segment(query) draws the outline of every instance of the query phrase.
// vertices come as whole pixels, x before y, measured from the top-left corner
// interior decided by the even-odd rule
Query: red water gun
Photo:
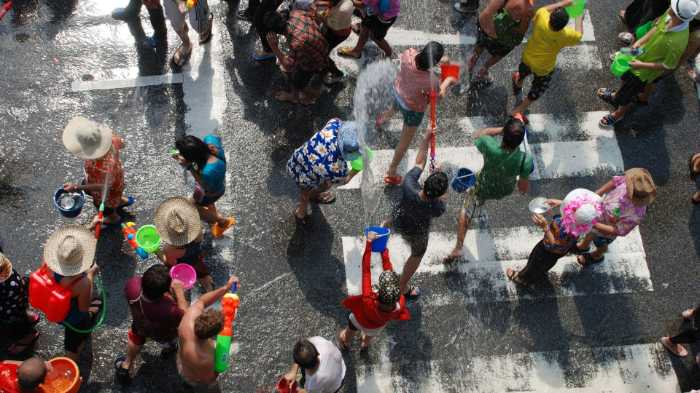
[[[12,1],[6,1],[0,8],[0,21],[5,15],[5,14],[9,12],[9,11],[12,7]]]
[[[436,151],[436,137],[435,133],[436,127],[436,116],[437,96],[437,92],[432,89],[429,95],[430,101],[430,125],[432,132],[430,142],[430,169],[431,173],[435,171]]]

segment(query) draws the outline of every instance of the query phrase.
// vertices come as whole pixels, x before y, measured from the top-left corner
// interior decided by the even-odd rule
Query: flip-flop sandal
[[[698,172],[694,171],[694,160],[697,156],[698,158],[696,159],[700,160],[700,153],[695,153],[690,156],[688,163],[689,171],[690,175],[690,179],[693,180],[700,175],[700,172]]]
[[[114,362],[115,371],[115,375],[117,380],[120,384],[128,384],[131,380],[130,374],[128,369],[122,367],[122,364],[126,361],[126,356],[123,355],[116,358]]]
[[[342,47],[337,50],[337,54],[341,57],[343,57],[353,59],[360,59],[362,55],[357,55],[352,52],[353,48],[347,47]]]
[[[33,347],[37,341],[40,335],[39,331],[34,331],[31,337],[28,342],[20,342],[11,344],[7,349],[7,353],[12,356],[19,355],[27,351]]]
[[[311,202],[318,204],[331,204],[335,202],[336,200],[336,195],[332,193],[328,192],[325,197],[324,197],[320,195],[316,197],[311,199]]]
[[[396,186],[401,185],[402,181],[402,177],[400,175],[397,175],[393,176],[385,176],[384,179],[384,183],[388,185]]]
[[[615,105],[614,98],[615,100],[615,94],[618,92],[614,89],[608,88],[599,88],[596,92],[596,96],[605,102],[611,105]]]
[[[208,43],[211,39],[212,38],[213,20],[213,14],[210,13],[208,17],[209,28],[208,29],[203,35],[200,35],[199,41],[199,45],[203,45]]]
[[[415,286],[411,286],[407,292],[403,294],[403,295],[407,302],[416,300],[420,297],[421,293],[421,291],[419,287]]]
[[[685,357],[689,354],[688,353],[687,349],[681,345],[681,351],[679,352],[674,348],[673,343],[671,343],[669,339],[665,337],[662,337],[660,341],[663,346],[672,354],[679,357]],[[666,340],[663,339],[666,338]]]
[[[122,209],[133,205],[135,202],[135,198],[132,196],[128,196],[127,198],[127,202],[124,203],[118,207],[118,209]]]
[[[590,253],[585,253],[576,257],[576,262],[583,268],[587,267],[591,265],[598,264],[604,261],[605,258],[603,257],[596,259],[593,258]]]
[[[519,276],[519,272],[512,269],[513,268],[509,268],[506,270],[506,274],[507,278],[517,284],[525,287],[529,284],[523,280]]]
[[[254,52],[252,56],[252,59],[257,62],[261,62],[274,60],[276,57],[274,53],[270,53],[260,54],[258,52]]]
[[[219,225],[218,222],[211,226],[211,231],[212,235],[214,238],[218,238],[222,237],[224,233],[234,225],[236,224],[236,220],[232,217],[228,217],[226,222],[224,226]]]
[[[192,49],[192,48],[187,52],[185,54],[183,48],[185,47],[181,44],[176,50],[172,58],[172,61],[175,66],[179,67],[183,67],[188,61],[191,55]]]
[[[511,84],[513,95],[516,96],[520,95],[522,92],[522,86],[519,86],[518,83],[520,80],[520,75],[518,71],[512,73],[511,78]]]
[[[621,118],[617,118],[612,115],[613,114],[606,114],[599,122],[599,126],[605,128],[613,127],[616,123],[623,119]]]

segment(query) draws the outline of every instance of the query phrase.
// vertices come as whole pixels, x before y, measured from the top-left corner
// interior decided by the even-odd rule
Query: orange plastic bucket
[[[41,385],[45,393],[77,393],[79,390],[82,383],[78,367],[74,361],[66,357],[58,357],[50,360],[49,362],[52,366],[52,370],[47,375],[43,384]]]
[[[450,63],[440,64],[441,70],[441,82],[445,80],[445,79],[449,77],[453,77],[459,81],[459,77],[460,67],[458,64]]]

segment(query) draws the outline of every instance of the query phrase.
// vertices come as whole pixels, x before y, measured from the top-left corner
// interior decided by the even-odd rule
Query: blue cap
[[[356,158],[359,153],[360,148],[357,136],[357,127],[355,121],[347,121],[342,123],[338,133],[339,145],[343,159],[350,160]]]

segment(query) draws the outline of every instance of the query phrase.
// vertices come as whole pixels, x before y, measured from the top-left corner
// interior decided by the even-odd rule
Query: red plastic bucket
[[[287,381],[283,376],[278,382],[276,388],[279,393],[298,393],[297,381],[292,382],[291,389]]]
[[[445,80],[445,79],[449,77],[453,77],[459,80],[460,67],[458,64],[450,63],[440,64],[441,70],[441,82]]]
[[[77,393],[79,390],[82,383],[82,379],[80,375],[79,369],[75,362],[68,358],[64,357],[57,357],[49,361],[52,367],[52,369],[47,375],[44,382],[41,386],[44,392],[49,393]]]

